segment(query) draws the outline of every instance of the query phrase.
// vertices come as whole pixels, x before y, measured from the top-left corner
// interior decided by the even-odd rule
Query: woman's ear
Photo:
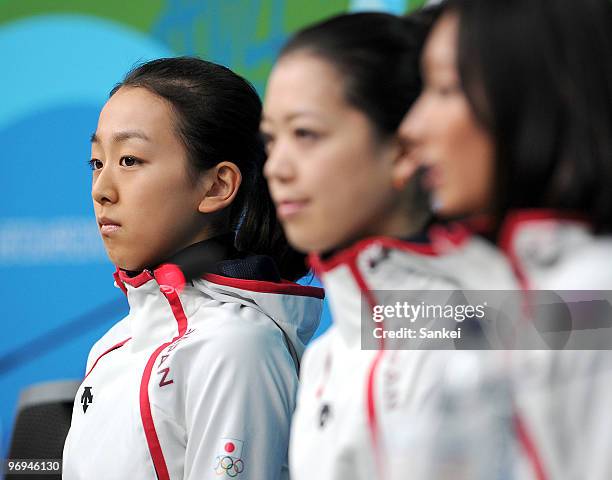
[[[204,195],[198,207],[199,212],[204,213],[214,213],[220,211],[230,205],[233,201],[241,184],[242,178],[240,170],[237,165],[231,162],[221,162],[209,170],[205,175],[207,188]]]
[[[413,149],[409,143],[398,139],[397,149],[392,170],[392,184],[394,189],[399,192],[403,191],[406,186],[415,174],[418,168],[418,162],[413,153]]]

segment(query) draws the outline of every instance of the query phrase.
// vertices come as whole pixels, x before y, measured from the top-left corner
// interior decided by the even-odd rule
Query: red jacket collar
[[[384,248],[408,252],[418,255],[433,256],[442,255],[450,248],[455,248],[460,246],[472,236],[472,232],[459,222],[448,225],[435,224],[428,229],[425,242],[413,242],[409,240],[401,240],[396,238],[381,236],[371,237],[361,240],[346,248],[325,256],[315,252],[311,253],[308,258],[309,264],[316,274],[320,276],[329,271],[341,265],[350,265],[355,263],[357,258],[361,252],[374,245],[378,245]]]
[[[240,279],[214,274],[205,274],[202,278],[217,284],[263,293],[272,293],[290,295],[307,296],[322,299],[325,297],[323,288],[305,286],[285,280],[278,282]],[[126,284],[137,288],[154,279],[162,287],[170,287],[180,292],[185,287],[185,278],[180,268],[173,264],[163,264],[152,272],[146,270],[131,278],[125,271],[118,268],[114,274],[117,285],[127,294]]]
[[[518,230],[528,224],[545,222],[560,223],[576,223],[588,226],[591,224],[586,215],[575,212],[564,211],[548,209],[523,209],[521,210],[514,210],[509,212],[504,219],[499,231],[498,242],[500,248],[507,254],[511,252],[513,240]]]
[[[590,223],[586,215],[574,212],[554,210],[550,209],[524,209],[510,211],[505,217],[499,230],[498,241],[498,246],[504,253],[510,262],[517,278],[523,290],[530,290],[532,286],[525,269],[523,261],[520,254],[517,250],[516,239],[519,231],[528,226],[547,224],[555,225],[556,224],[568,223],[582,225],[589,228]]]

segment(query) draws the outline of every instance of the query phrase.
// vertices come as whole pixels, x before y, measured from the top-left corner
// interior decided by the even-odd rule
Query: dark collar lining
[[[183,273],[187,281],[198,278],[207,273],[211,273],[228,277],[247,280],[255,280],[277,282],[281,281],[280,273],[273,259],[266,255],[257,255],[239,252],[233,247],[234,239],[234,234],[225,234],[193,244],[174,255],[164,262],[177,265]],[[124,271],[129,277],[134,277],[143,272]],[[153,272],[158,266],[147,269]]]
[[[402,237],[398,238],[398,240],[409,243],[416,244],[421,244],[425,245],[430,243],[430,239],[428,235],[428,231],[431,226],[435,224],[435,219],[431,217],[428,221],[419,232],[413,234],[406,237]],[[330,259],[340,252],[349,248],[357,242],[356,242],[345,248],[341,248],[333,249],[320,255],[321,260],[325,261]]]

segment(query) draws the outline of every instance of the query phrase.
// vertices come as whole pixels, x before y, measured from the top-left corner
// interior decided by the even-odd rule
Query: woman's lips
[[[120,225],[114,224],[102,224],[100,227],[101,234],[104,235],[109,235],[113,233],[114,233],[120,229]]]
[[[106,217],[102,217],[98,219],[100,231],[102,235],[107,236],[112,234],[118,231],[121,227],[121,225],[113,219]]]
[[[422,183],[426,190],[434,190],[440,187],[442,183],[442,177],[440,168],[435,166],[430,165],[425,167],[422,177]]]
[[[277,204],[277,216],[281,219],[287,219],[300,213],[304,208],[307,205],[308,201],[304,200],[292,200],[290,201],[282,201]]]

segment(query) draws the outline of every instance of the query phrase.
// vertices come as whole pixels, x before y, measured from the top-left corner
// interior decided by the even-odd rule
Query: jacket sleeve
[[[187,440],[185,454],[184,479],[196,480],[233,478],[243,480],[272,480],[288,478],[287,455],[291,414],[294,410],[297,386],[297,374],[280,330],[268,320],[263,322],[233,322],[229,318],[196,350],[194,362],[189,366],[185,400],[185,424]]]

